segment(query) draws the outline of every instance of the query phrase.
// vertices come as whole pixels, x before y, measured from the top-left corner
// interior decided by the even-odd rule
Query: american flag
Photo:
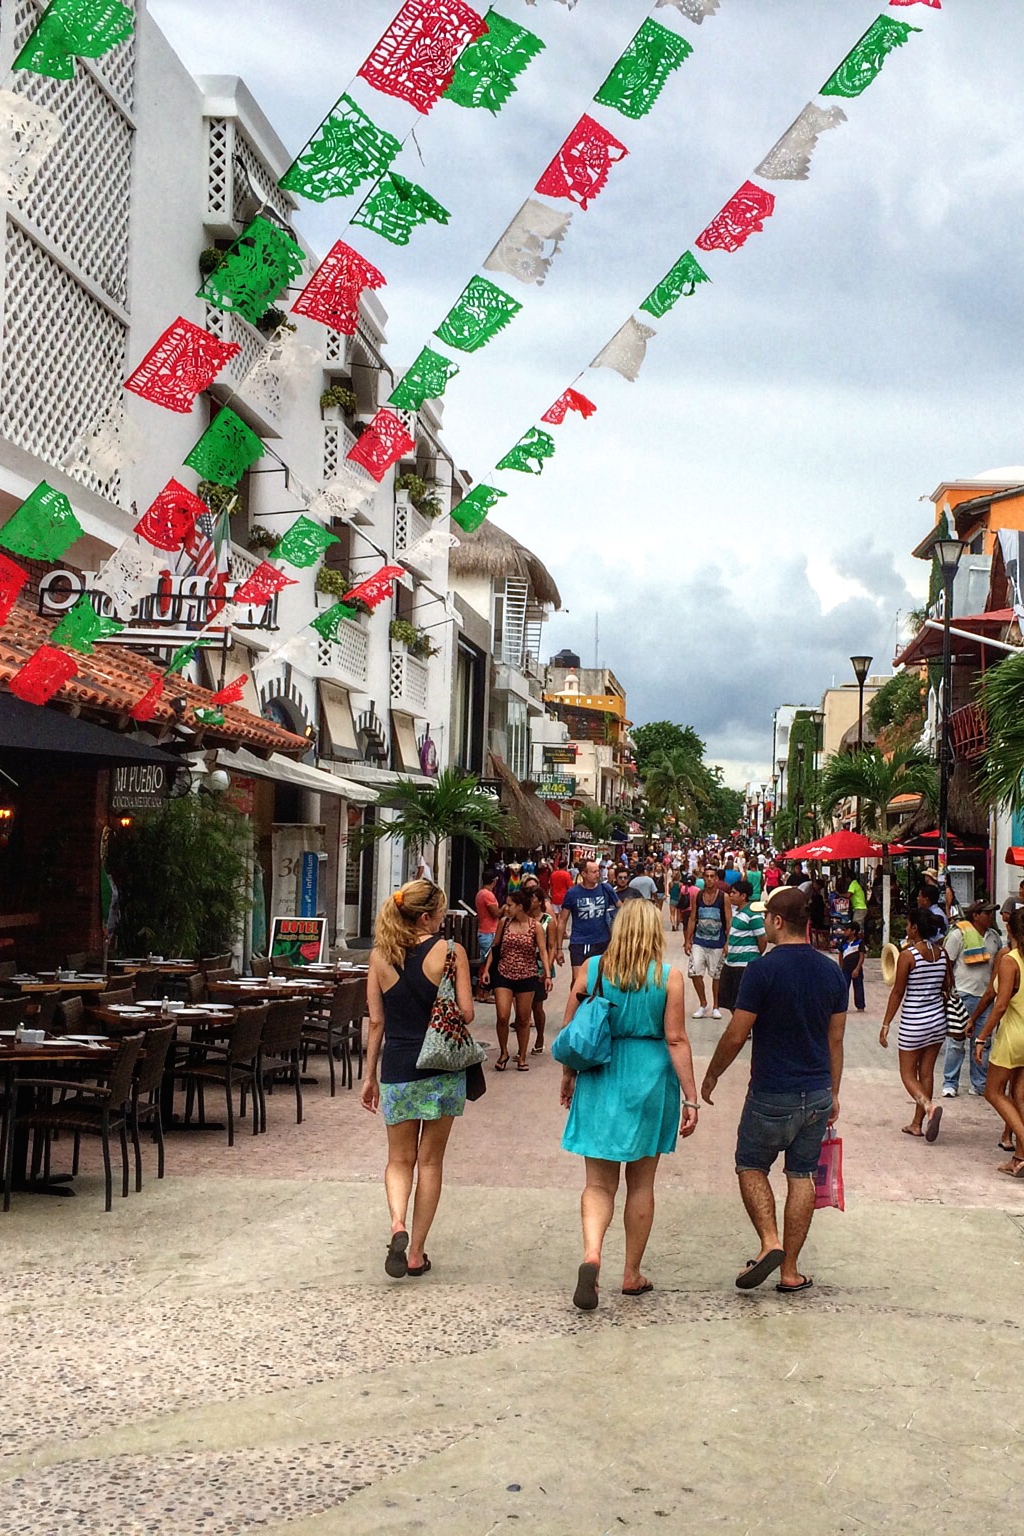
[[[217,517],[208,508],[198,517],[192,530],[185,538],[179,561],[180,573],[212,578],[219,572],[227,570],[227,554],[230,542],[229,531],[229,516],[226,511]]]

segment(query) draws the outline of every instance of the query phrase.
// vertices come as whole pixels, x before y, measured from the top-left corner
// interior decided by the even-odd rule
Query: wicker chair
[[[142,1123],[152,1123],[158,1147],[157,1178],[164,1179],[165,1148],[160,1100],[163,1077],[176,1028],[175,1022],[149,1029],[145,1036],[145,1055],[137,1064],[132,1088],[132,1136],[135,1165],[135,1186],[138,1193],[142,1187],[142,1163],[139,1131]]]
[[[60,1103],[51,1107],[35,1106],[19,1115],[17,1102],[22,1090],[69,1089],[68,1079],[21,1078],[16,1081],[8,1129],[5,1161],[3,1209],[9,1211],[13,1165],[13,1149],[17,1129],[22,1126],[35,1132],[32,1161],[32,1178],[37,1178],[42,1163],[44,1143],[53,1132],[66,1131],[74,1133],[76,1150],[81,1134],[96,1134],[102,1138],[105,1181],[105,1211],[110,1212],[112,1205],[112,1180],[110,1154],[110,1135],[117,1131],[121,1143],[122,1165],[122,1197],[127,1198],[129,1188],[127,1128],[129,1122],[133,1075],[144,1037],[140,1034],[123,1039],[110,1067],[106,1082],[100,1085],[74,1084],[72,1093]]]
[[[306,1002],[301,998],[270,1003],[267,1007],[267,1019],[262,1038],[257,1067],[257,1077],[260,1095],[260,1112],[261,1130],[266,1131],[266,1101],[265,1086],[269,1080],[272,1087],[275,1080],[291,1081],[295,1087],[296,1105],[296,1124],[302,1124],[303,1108],[301,1081],[301,1063]]]
[[[250,963],[251,972],[253,976],[262,979],[267,979],[271,975],[269,958],[260,956],[252,956]]]
[[[366,981],[360,978],[350,978],[337,983],[327,1016],[308,1015],[303,1026],[303,1046],[306,1059],[311,1048],[327,1052],[330,1077],[330,1096],[336,1096],[335,1062],[340,1059],[343,1065],[343,1085],[352,1088],[351,1045],[357,1041],[359,1058],[359,1074],[361,1079],[363,1055],[362,1023],[366,1002]]]
[[[66,998],[58,1002],[51,1026],[54,1034],[63,1035],[81,1032],[86,1024],[85,1007],[82,997],[75,995]]]
[[[226,1099],[229,1147],[234,1143],[234,1117],[233,1088],[240,1088],[240,1115],[245,1116],[247,1090],[251,1090],[253,1098],[253,1135],[260,1130],[260,1115],[257,1061],[268,1008],[262,1005],[237,1009],[227,1044],[203,1043],[204,1059],[177,1065],[176,1072],[186,1086],[185,1124],[189,1123],[194,1099],[198,1093],[200,1125],[205,1123],[204,1088],[208,1083],[224,1087]]]
[[[136,998],[136,993],[134,985],[119,988],[111,989],[99,994],[97,998],[97,1003],[102,1006],[135,1004]]]
[[[211,971],[223,971],[229,969],[232,963],[232,956],[230,952],[224,954],[202,957],[199,961],[200,970],[204,973]]]
[[[216,970],[210,969],[202,973],[204,980],[208,986],[221,982],[237,980],[239,975],[233,967]]]
[[[15,1029],[24,1020],[25,1000],[20,996],[0,1001],[0,1030],[8,1030]]]
[[[186,977],[186,994],[188,1003],[193,1006],[205,1003],[208,999],[207,993],[206,978],[202,973],[198,972]]]

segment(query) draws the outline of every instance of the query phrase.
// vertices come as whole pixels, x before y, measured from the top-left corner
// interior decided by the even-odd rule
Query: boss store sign
[[[144,811],[161,808],[169,798],[172,779],[171,771],[168,766],[147,764],[117,765],[111,770],[109,811],[117,813]]]

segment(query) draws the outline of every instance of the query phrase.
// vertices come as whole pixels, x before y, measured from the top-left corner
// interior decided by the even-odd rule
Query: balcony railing
[[[391,653],[391,702],[393,707],[415,716],[426,718],[429,674],[427,665],[421,660],[405,652],[396,650]]]
[[[954,710],[949,717],[950,738],[954,755],[958,760],[967,761],[981,757],[987,749],[987,721],[984,711],[975,703]]]
[[[359,690],[364,689],[368,675],[368,663],[369,641],[368,631],[355,621],[342,620],[338,628],[337,640],[333,642],[321,639],[318,645],[318,657],[320,669],[324,674],[344,687]]]

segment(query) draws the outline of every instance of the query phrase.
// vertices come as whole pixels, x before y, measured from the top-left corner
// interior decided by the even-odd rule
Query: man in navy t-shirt
[[[573,917],[569,951],[575,986],[580,971],[592,956],[603,954],[610,939],[610,917],[620,906],[619,897],[610,885],[599,880],[599,866],[597,860],[589,859],[581,865],[581,884],[571,887],[564,896],[558,924],[556,954],[562,952],[568,918]]]
[[[826,1127],[838,1119],[848,987],[839,965],[807,943],[808,901],[800,888],[779,887],[769,895],[764,917],[767,939],[776,947],[746,968],[731,1023],[719,1041],[701,1088],[702,1096],[709,1105],[717,1083],[751,1036],[751,1080],[738,1131],[736,1165],[743,1203],[762,1243],[759,1254],[735,1280],[739,1289],[754,1289],[777,1269],[781,1271],[776,1289],[785,1295],[809,1289],[813,1281],[799,1273],[798,1260],[815,1210],[815,1177]],[[782,1243],[779,1238],[775,1201],[767,1175],[780,1152],[784,1153],[788,1187]]]

